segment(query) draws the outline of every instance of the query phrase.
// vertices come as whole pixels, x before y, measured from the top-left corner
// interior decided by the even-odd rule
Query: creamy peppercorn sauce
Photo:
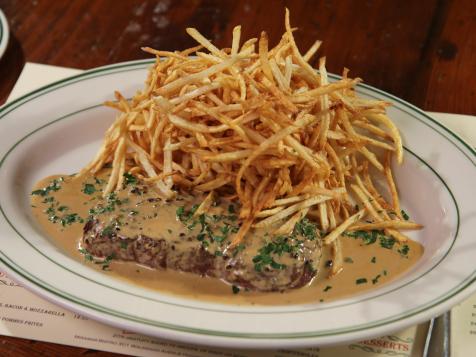
[[[84,228],[88,221],[101,220],[102,224],[100,234],[106,238],[113,232],[128,237],[143,235],[150,237],[161,237],[175,251],[174,242],[180,242],[180,249],[185,250],[199,244],[218,259],[237,252],[226,249],[233,233],[238,229],[239,221],[236,214],[238,206],[234,203],[221,200],[204,215],[195,216],[194,211],[204,197],[199,195],[187,195],[166,203],[160,200],[152,187],[139,183],[137,178],[128,174],[124,177],[124,189],[103,198],[103,192],[110,170],[105,168],[99,175],[75,179],[71,176],[52,176],[39,181],[32,190],[31,203],[33,216],[49,238],[68,255],[112,277],[164,293],[205,301],[239,305],[276,305],[309,303],[330,301],[380,287],[399,276],[417,262],[423,252],[423,247],[412,240],[400,245],[380,232],[348,232],[341,239],[345,267],[338,275],[328,278],[332,263],[330,248],[316,243],[321,238],[317,227],[307,220],[300,221],[293,232],[287,237],[274,237],[265,230],[251,230],[243,245],[236,248],[251,265],[259,277],[262,271],[271,276],[275,285],[284,287],[290,277],[286,272],[291,265],[303,269],[303,251],[311,252],[308,258],[315,254],[308,268],[317,274],[302,287],[282,289],[275,291],[258,291],[226,282],[222,279],[169,269],[156,268],[117,258],[127,257],[128,244],[133,240],[121,240],[118,254],[97,256],[85,247]],[[262,290],[270,285],[265,282],[258,282],[254,285]],[[220,266],[216,269],[226,269],[231,267]]]

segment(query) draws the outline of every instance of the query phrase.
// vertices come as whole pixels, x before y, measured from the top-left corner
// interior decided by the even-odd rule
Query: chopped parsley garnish
[[[81,248],[77,250],[82,254],[83,254],[86,261],[94,262],[95,264],[102,265],[102,270],[108,270],[111,262],[115,257],[114,254],[112,254],[103,259],[97,258],[90,254],[91,253],[84,248]]]
[[[236,212],[235,209],[234,205],[230,204],[228,207],[228,213],[233,214]]]
[[[278,263],[274,260],[273,255],[281,256],[285,253],[291,253],[295,248],[289,244],[289,238],[284,236],[279,236],[273,241],[268,243],[258,250],[258,254],[252,260],[256,271],[261,272],[264,267],[269,267],[281,270],[286,268],[286,265]]]
[[[121,249],[127,249],[128,245],[128,241],[126,240],[122,240],[121,239],[120,244]]]
[[[118,224],[119,223],[115,221],[108,225],[104,227],[100,233],[100,236],[103,238],[107,237],[111,237],[116,230]]]
[[[363,284],[367,283],[367,279],[365,278],[360,278],[356,280],[356,284],[359,285],[359,284]]]
[[[129,173],[125,172],[123,176],[124,176],[124,181],[125,185],[136,185],[138,182],[137,178],[133,175]]]
[[[374,278],[372,280],[372,284],[376,284],[378,283],[378,279],[382,276],[379,274]]]
[[[388,237],[384,235],[380,235],[379,238],[379,240],[381,247],[388,249],[392,249],[396,242],[396,240],[392,237]]]
[[[127,197],[122,200],[118,198],[116,193],[112,192],[107,195],[105,205],[101,203],[96,206],[96,207],[89,210],[89,214],[92,215],[97,215],[102,214],[108,212],[113,212],[116,208],[116,207],[126,203],[130,200]]]
[[[48,220],[54,223],[56,223],[59,218],[56,214],[56,211],[54,207],[53,206],[49,206],[44,212],[48,215]]]
[[[72,214],[67,214],[62,217],[59,219],[62,226],[70,225],[75,222],[84,223],[84,220],[76,213],[70,213]]]
[[[200,215],[199,217],[199,221],[195,220],[192,219],[194,214],[198,208],[198,205],[193,205],[191,209],[188,211],[186,211],[184,206],[181,206],[176,209],[176,215],[179,220],[183,223],[186,224],[188,229],[193,229],[199,222],[203,224],[204,216],[205,215]]]
[[[176,209],[176,215],[179,219],[180,220],[182,221],[183,220],[182,216],[183,217],[185,213],[185,207],[181,206]]]
[[[114,258],[114,254],[112,254],[108,256],[103,260],[101,261],[96,261],[95,264],[99,264],[102,265],[102,270],[109,270],[109,267],[111,262]]]
[[[84,255],[84,257],[86,261],[93,261],[94,259],[94,258],[85,248],[82,248],[78,249],[79,252]]]
[[[219,250],[216,250],[214,254],[215,256],[220,257],[218,256],[223,256],[223,252]]]
[[[316,225],[306,218],[304,218],[299,221],[296,224],[293,231],[293,235],[294,235],[298,234],[308,239],[309,240],[313,240],[317,238],[318,237],[318,233]]]
[[[271,261],[270,265],[271,267],[272,268],[278,270],[282,270],[286,268],[286,265],[284,264],[277,263],[276,261],[272,260]]]
[[[354,263],[353,259],[350,257],[345,257],[344,260],[345,263]]]
[[[62,177],[58,179],[55,179],[47,186],[41,189],[35,190],[30,193],[33,195],[38,195],[43,197],[46,196],[52,191],[56,192],[57,191],[61,189],[60,181],[61,182],[65,181],[64,180]]]
[[[237,254],[245,249],[245,245],[242,243],[238,244],[234,249],[233,252],[233,256],[234,258]]]
[[[53,223],[60,223],[64,227],[72,224],[77,222],[84,223],[84,220],[76,213],[68,213],[70,214],[63,213],[70,209],[66,206],[60,206],[56,208],[53,202],[48,208],[43,211],[48,216],[48,220]],[[55,205],[58,206],[58,203]]]
[[[188,210],[183,206],[176,208],[176,217],[190,230],[200,227],[199,233],[196,235],[196,239],[201,242],[204,247],[208,247],[210,243],[216,243],[220,245],[226,241],[232,233],[236,233],[240,227],[233,223],[234,220],[230,218],[237,216],[199,214],[198,218],[193,216],[200,205],[194,205]]]
[[[363,244],[367,245],[374,244],[378,240],[381,247],[388,249],[392,249],[396,242],[395,238],[391,237],[385,235],[383,231],[379,230],[365,231],[358,230],[360,231],[343,232],[345,233],[343,235],[357,239],[362,239]]]
[[[332,289],[332,286],[328,286],[330,285],[326,286],[323,290],[325,292],[330,291],[328,290]]]
[[[232,290],[233,294],[238,294],[240,292],[240,288],[238,286],[232,285]]]
[[[344,235],[357,239],[362,239],[362,240],[365,245],[369,245],[375,243],[377,239],[378,233],[379,232],[375,230],[368,232],[370,231],[366,231],[358,230],[357,231],[345,232]]]
[[[92,195],[93,194],[97,191],[95,186],[93,184],[85,183],[83,186],[82,192],[88,195]]]
[[[410,218],[408,214],[402,209],[401,212],[401,214],[404,219],[405,220],[409,220]]]
[[[407,256],[410,249],[410,247],[406,244],[404,244],[400,249],[399,247],[398,252],[403,256]]]
[[[374,256],[373,258],[372,256],[371,263],[374,263],[375,265],[376,261],[376,257]]]
[[[387,276],[387,270],[383,270],[383,275],[386,276]]]
[[[286,253],[291,255],[292,257],[296,257],[300,250],[303,243],[303,241],[298,238],[304,238],[307,240],[313,240],[319,237],[319,233],[315,224],[306,218],[304,218],[297,222],[290,236],[279,236],[259,249],[258,253],[252,260],[255,264],[254,266],[256,271],[261,272],[264,267],[281,270],[286,268],[286,265],[278,263],[274,258],[276,256],[281,256]]]

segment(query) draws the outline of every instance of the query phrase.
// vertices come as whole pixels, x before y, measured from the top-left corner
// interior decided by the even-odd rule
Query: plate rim
[[[9,103],[0,108],[0,119],[1,119],[16,108],[24,104],[25,101],[33,99],[44,94],[48,93],[47,89],[52,89],[61,88],[60,84],[69,85],[77,82],[77,79],[85,79],[94,78],[93,74],[105,72],[101,74],[114,74],[124,68],[131,68],[131,70],[147,68],[145,67],[155,62],[154,58],[145,60],[129,61],[95,68],[84,72],[46,85],[28,93]],[[415,112],[442,129],[447,134],[455,138],[452,140],[438,130],[431,126],[428,126],[442,135],[446,138],[464,154],[475,167],[476,165],[474,158],[476,155],[476,150],[462,139],[456,134],[432,118],[420,109],[405,101],[381,90],[365,84],[359,84],[358,87],[362,87],[370,91],[390,99]],[[402,317],[396,320],[397,321],[415,316],[431,309],[445,301],[455,298],[461,295],[475,280],[475,271],[455,288],[444,294],[438,299],[433,299],[428,307],[416,309],[417,311],[409,315],[404,313]],[[305,333],[298,333],[296,337],[285,334],[284,338],[298,339],[319,337],[340,334],[348,334],[357,331],[352,329],[341,332],[320,333],[317,335],[305,336]],[[1,252],[0,261],[10,269],[24,278],[34,284],[37,289],[41,289],[44,285],[35,284],[35,281],[30,281],[28,277],[19,272],[3,259],[3,252]],[[356,330],[366,330],[381,326],[385,326],[395,321],[385,321],[378,325],[372,324],[367,327],[362,327]],[[283,338],[283,335],[277,334],[265,335],[257,339]],[[212,333],[205,333],[206,336],[211,337],[220,336],[219,331],[211,330]],[[238,332],[238,336],[233,336],[225,335],[225,337],[254,338]],[[459,147],[454,141],[455,140],[463,145],[473,157]],[[91,306],[83,305],[77,301],[67,299],[71,303],[81,305],[91,310]],[[197,335],[196,331],[189,331],[177,330]],[[448,187],[447,187],[456,205],[457,203]],[[184,327],[189,330],[195,330],[194,328]],[[108,312],[95,310],[103,314]],[[333,79],[341,76],[332,75]],[[60,295],[60,299],[65,297]],[[428,165],[432,170],[434,169]]]
[[[9,27],[8,22],[4,13],[0,8],[0,59],[2,58],[7,48],[9,40]]]

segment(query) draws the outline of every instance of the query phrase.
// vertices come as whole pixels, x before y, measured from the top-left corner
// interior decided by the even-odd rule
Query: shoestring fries
[[[183,51],[161,51],[146,47],[144,51],[156,56],[156,62],[149,70],[145,88],[128,100],[116,92],[116,101],[105,103],[121,112],[107,131],[98,155],[78,174],[96,173],[107,164],[112,164],[112,172],[104,194],[121,188],[124,173],[129,172],[155,185],[163,199],[169,199],[182,191],[201,191],[209,194],[199,211],[204,211],[218,195],[240,202],[241,229],[233,236],[232,246],[254,237],[245,234],[252,228],[272,228],[276,234],[288,234],[299,220],[306,216],[317,223],[324,235],[323,242],[331,245],[336,261],[332,273],[336,274],[341,268],[342,254],[339,239],[345,231],[380,229],[400,242],[407,239],[399,230],[422,228],[417,223],[404,221],[400,212],[400,205],[391,167],[392,157],[399,165],[403,159],[402,141],[398,130],[386,113],[387,101],[360,99],[353,89],[362,80],[349,78],[346,68],[341,79],[332,82],[327,74],[325,57],[320,58],[317,70],[309,62],[319,49],[321,42],[317,40],[303,56],[298,48],[286,9],[285,32],[277,45],[271,48],[266,33],[242,43],[240,26],[234,27],[231,48],[219,49],[195,29],[187,28],[187,32],[199,45]],[[374,184],[380,174],[385,181],[391,201],[387,202]]]

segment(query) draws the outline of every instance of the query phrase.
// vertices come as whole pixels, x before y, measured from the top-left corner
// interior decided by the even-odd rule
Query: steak
[[[139,189],[129,190],[127,197],[123,192],[108,198],[98,204],[84,227],[82,247],[95,257],[134,262],[155,269],[167,269],[220,279],[226,283],[254,291],[280,291],[302,287],[311,282],[316,275],[321,253],[321,244],[314,225],[306,220],[299,221],[291,235],[270,238],[268,233],[257,230],[251,230],[244,243],[231,249],[229,245],[231,234],[239,228],[239,221],[232,213],[224,213],[224,204],[217,205],[212,213],[193,217],[193,211],[197,206],[186,200],[162,204],[145,185]]]

